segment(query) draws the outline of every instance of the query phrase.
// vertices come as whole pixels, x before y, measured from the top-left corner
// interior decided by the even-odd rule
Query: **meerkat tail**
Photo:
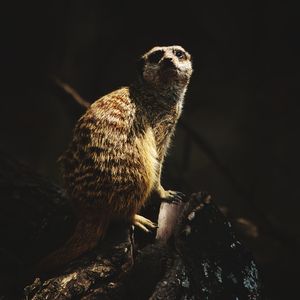
[[[36,271],[37,274],[41,274],[50,272],[54,271],[63,266],[87,252],[95,248],[99,240],[103,239],[107,230],[110,220],[110,218],[106,216],[101,218],[100,216],[92,218],[88,218],[80,219],[71,238],[60,248],[49,255],[40,261],[37,266]]]

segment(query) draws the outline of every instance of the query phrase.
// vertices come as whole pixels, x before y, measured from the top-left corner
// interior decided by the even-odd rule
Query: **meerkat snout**
[[[166,69],[175,69],[176,67],[175,63],[173,61],[172,57],[166,57],[161,61],[160,66],[161,68]]]

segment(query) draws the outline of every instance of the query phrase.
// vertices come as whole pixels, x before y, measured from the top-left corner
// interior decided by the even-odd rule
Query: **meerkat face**
[[[182,86],[186,86],[188,83],[192,73],[193,72],[190,54],[186,51],[180,46],[169,46],[165,47],[155,47],[148,52],[142,56],[141,62],[142,66],[142,76],[143,80],[152,85],[156,87],[167,87],[173,85]]]

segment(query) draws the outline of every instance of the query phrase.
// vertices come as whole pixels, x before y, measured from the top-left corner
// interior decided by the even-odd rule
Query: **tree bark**
[[[155,239],[153,234],[146,237],[136,231],[128,224],[113,224],[109,230],[106,238],[92,251],[82,256],[56,272],[36,277],[34,273],[34,267],[40,259],[62,245],[72,233],[76,220],[67,197],[62,189],[31,170],[27,167],[2,154],[0,158],[0,190],[1,204],[0,217],[1,227],[0,264],[0,299],[229,299],[262,299],[259,271],[251,254],[236,237],[231,225],[222,214],[206,192],[198,192],[189,196],[187,201],[179,205],[161,203],[158,220],[159,228]]]

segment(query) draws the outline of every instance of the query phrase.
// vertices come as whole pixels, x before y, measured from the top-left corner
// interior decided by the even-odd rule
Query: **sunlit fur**
[[[151,192],[155,189],[163,198],[168,196],[168,192],[164,190],[160,183],[162,164],[178,119],[181,113],[184,96],[192,71],[191,56],[180,46],[155,47],[142,56],[142,77],[131,85],[117,90],[95,101],[76,124],[72,140],[69,147],[61,158],[62,170],[66,189],[76,211],[79,221],[74,234],[65,246],[48,257],[41,265],[51,267],[68,262],[95,246],[100,237],[104,236],[108,226],[112,220],[124,220],[132,223],[134,216],[146,202]],[[159,49],[163,50],[163,55],[160,61],[154,64],[148,61],[149,54]],[[166,57],[175,65],[169,70],[162,69],[162,62]],[[185,53],[185,59],[180,60],[174,53],[174,49],[179,49]]]

